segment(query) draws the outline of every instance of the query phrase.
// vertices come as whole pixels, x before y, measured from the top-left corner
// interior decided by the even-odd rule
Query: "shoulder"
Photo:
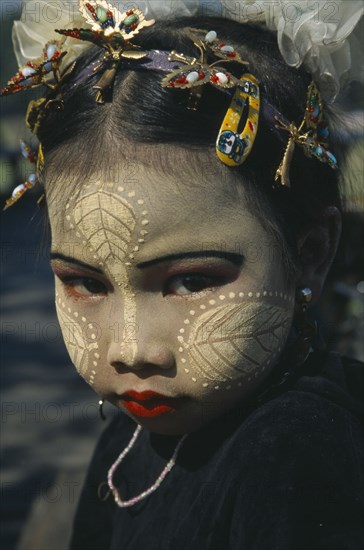
[[[358,453],[362,453],[363,442],[362,433],[362,402],[360,398],[360,384],[363,378],[363,364],[351,359],[343,359],[335,354],[326,354],[314,353],[300,376],[283,391],[272,399],[266,401],[252,411],[240,426],[239,434],[259,442],[258,448],[270,447],[270,452],[279,455],[283,453],[286,445],[290,456],[295,453],[297,458],[301,458],[308,453],[312,453],[318,461],[325,456],[325,461],[354,461]],[[281,456],[281,460],[285,460],[285,456]]]
[[[324,362],[316,375],[312,371],[301,377],[287,390],[253,410],[238,428],[230,457],[234,464],[233,494],[235,504],[232,523],[232,548],[248,547],[254,549],[268,548],[283,550],[307,548],[338,550],[344,548],[356,550],[363,541],[362,517],[363,509],[363,436],[361,419],[356,400],[349,388],[351,383],[347,376],[345,363],[350,364],[351,376],[356,368],[362,369],[362,365],[330,356],[330,367]],[[249,521],[245,518],[249,507]]]

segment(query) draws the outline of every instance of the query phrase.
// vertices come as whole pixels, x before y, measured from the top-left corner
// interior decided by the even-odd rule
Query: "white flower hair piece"
[[[236,0],[197,1],[187,0],[144,0],[141,7],[147,15],[159,18],[170,15],[203,15],[210,16],[217,15],[240,22],[256,22],[265,23],[268,28],[276,32],[279,49],[285,61],[289,66],[297,68],[302,65],[310,73],[320,89],[322,97],[329,103],[334,102],[345,81],[356,80],[364,84],[363,57],[361,51],[359,22],[364,12],[364,0],[335,0],[334,2],[326,0]]]
[[[56,28],[71,28],[80,26],[84,21],[79,11],[79,0],[68,0],[64,2],[61,0],[23,0],[22,5],[22,12],[20,21],[14,21],[12,35],[14,51],[16,56],[19,67],[20,67],[30,60],[34,60],[39,57],[46,43],[52,40],[59,40],[59,35],[55,31]],[[61,70],[67,65],[71,64],[84,50],[91,46],[89,43],[82,43],[78,40],[68,37],[63,44],[63,50],[68,52],[65,57],[61,66]]]

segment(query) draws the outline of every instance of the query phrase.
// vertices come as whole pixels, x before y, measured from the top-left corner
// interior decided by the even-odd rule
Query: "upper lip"
[[[147,390],[142,392],[138,392],[134,390],[129,390],[125,392],[119,397],[124,398],[130,398],[136,401],[147,401],[149,400],[158,398],[159,399],[170,399],[170,397],[157,393],[151,390]]]

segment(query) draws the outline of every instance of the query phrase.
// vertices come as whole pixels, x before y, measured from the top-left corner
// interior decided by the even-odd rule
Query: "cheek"
[[[82,312],[82,308],[75,306],[71,306],[66,302],[63,291],[56,282],[56,310],[64,341],[72,362],[75,366],[79,374],[84,378],[86,382],[92,386],[94,385],[101,353],[100,351],[101,335],[101,330],[98,324],[90,321]]]
[[[230,302],[219,306],[214,299],[198,307],[206,309],[204,313],[196,318],[197,311],[191,310],[178,337],[180,346],[179,353],[182,369],[189,382],[193,382],[198,391],[209,395],[219,390],[230,390],[239,387],[243,388],[254,380],[268,373],[278,360],[288,335],[293,317],[293,299],[287,297],[270,302],[261,300],[255,301]]]

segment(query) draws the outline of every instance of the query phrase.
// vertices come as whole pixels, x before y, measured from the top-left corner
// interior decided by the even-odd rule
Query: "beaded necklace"
[[[188,434],[186,434],[181,438],[176,447],[171,458],[153,485],[138,495],[128,500],[124,501],[121,498],[118,490],[114,485],[112,480],[116,469],[134,445],[142,429],[141,425],[138,425],[129,443],[109,469],[107,479],[108,485],[114,497],[115,502],[118,507],[125,508],[134,505],[148,496],[158,488],[166,476],[171,470],[175,464],[180,447],[186,438]]]

